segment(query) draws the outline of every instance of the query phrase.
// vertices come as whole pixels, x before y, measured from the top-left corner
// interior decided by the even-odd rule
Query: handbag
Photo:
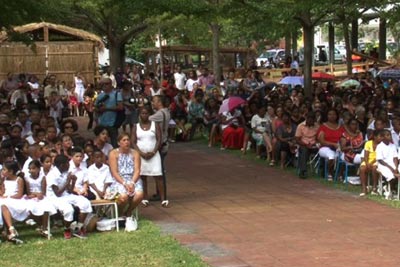
[[[121,127],[124,122],[126,118],[125,111],[124,107],[122,110],[117,110],[116,113],[116,118],[114,123],[114,127],[118,129],[120,127]],[[115,99],[116,105],[117,107],[117,96],[118,92],[116,90],[115,95]]]

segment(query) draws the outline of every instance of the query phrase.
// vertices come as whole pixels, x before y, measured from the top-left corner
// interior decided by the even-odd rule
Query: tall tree
[[[91,30],[104,37],[107,46],[110,52],[110,65],[113,70],[124,65],[125,54],[125,46],[131,39],[136,37],[143,33],[149,25],[148,18],[160,12],[156,0],[149,0],[145,1],[137,0],[121,0],[117,1],[111,0],[69,0],[71,3],[71,9],[73,12],[69,18],[72,24],[78,24],[82,27]]]
[[[304,89],[306,97],[312,97],[312,65],[313,61],[314,41],[314,30],[315,26],[319,24],[327,15],[331,13],[331,7],[329,1],[325,0],[303,0],[305,1],[297,2],[293,3],[292,8],[289,12],[293,17],[296,20],[301,24],[303,30],[304,50],[304,64],[303,68],[304,80]]]
[[[46,8],[46,1],[42,0],[35,1],[25,0],[16,0],[12,1],[4,0],[0,0],[1,11],[0,22],[0,29],[4,28],[8,28],[11,26],[15,26],[31,22],[40,17],[40,14],[45,14]]]
[[[365,12],[370,11],[379,6],[383,5],[383,1],[379,3],[373,0],[361,0],[356,2],[349,0],[340,0],[335,3],[331,4],[335,7],[334,15],[341,24],[343,32],[345,43],[346,48],[347,68],[347,74],[350,75],[352,74],[352,50],[357,49],[358,43],[358,19],[360,19]],[[350,32],[349,28],[349,24],[352,24],[352,32]],[[356,47],[353,46],[357,43]]]

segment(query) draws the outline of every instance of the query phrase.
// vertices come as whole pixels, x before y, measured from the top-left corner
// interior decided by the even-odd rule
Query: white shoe
[[[33,219],[29,219],[25,222],[26,224],[31,226],[36,225],[36,223]]]
[[[125,231],[128,232],[136,231],[138,227],[138,225],[136,220],[137,219],[133,217],[129,217],[126,219],[125,226]]]
[[[392,193],[388,191],[384,192],[385,199],[387,200],[391,200],[392,198]]]

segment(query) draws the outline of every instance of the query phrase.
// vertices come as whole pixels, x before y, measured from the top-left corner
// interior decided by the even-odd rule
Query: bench
[[[114,208],[114,212],[112,212],[112,217],[115,219],[116,231],[119,232],[119,228],[118,213],[118,207],[116,201],[110,200],[105,200],[101,199],[99,200],[92,200],[91,203],[92,207],[101,206],[112,207]]]

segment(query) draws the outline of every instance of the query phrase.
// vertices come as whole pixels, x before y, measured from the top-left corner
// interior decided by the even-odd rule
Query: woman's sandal
[[[23,242],[22,240],[18,239],[18,233],[14,227],[13,226],[9,228],[9,230],[10,234],[7,237],[8,241],[12,242],[16,244],[22,244]]]
[[[269,164],[269,166],[272,166],[270,167],[275,166],[275,161],[273,160],[271,160]]]
[[[144,199],[144,200],[141,201],[142,205],[145,207],[147,207],[149,204],[149,200]]]
[[[39,231],[38,231],[40,235],[46,238],[51,237],[52,237],[52,236],[51,232],[50,235],[48,231],[43,229],[39,229]]]
[[[161,206],[165,208],[167,208],[169,205],[169,201],[167,200],[165,200],[161,202]]]

